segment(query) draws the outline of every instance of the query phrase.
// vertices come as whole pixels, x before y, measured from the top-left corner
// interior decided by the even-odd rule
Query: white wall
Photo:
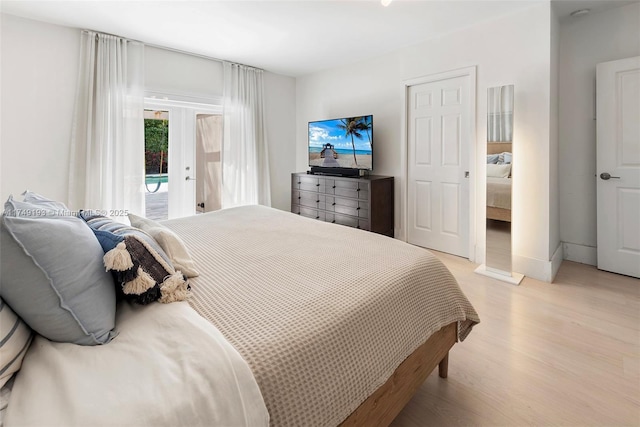
[[[223,88],[223,71],[222,62],[159,48],[145,46],[145,90],[153,92],[160,92],[175,95],[197,98],[214,98],[222,96]]]
[[[403,144],[402,140],[403,80],[469,66],[477,66],[477,129],[476,140],[477,156],[476,167],[482,169],[486,152],[486,93],[488,87],[509,84],[515,84],[515,130],[514,157],[517,164],[517,176],[514,181],[514,270],[547,281],[552,280],[551,255],[551,221],[558,221],[550,216],[550,48],[550,5],[545,3],[524,11],[475,26],[371,60],[302,77],[297,79],[297,170],[307,170],[307,121],[370,113],[374,115],[375,138],[374,173],[394,176],[396,181],[396,236],[404,236],[404,203],[401,199],[405,184],[402,162]],[[477,227],[484,229],[484,177],[477,178]],[[478,262],[484,259],[484,233],[478,232],[476,237]]]
[[[2,165],[0,180],[0,196],[3,203],[11,193],[17,196],[27,188],[59,200],[66,201],[67,196],[69,161],[69,150],[76,84],[80,35],[80,30],[43,23],[1,14],[1,102],[0,161]]]
[[[1,83],[0,184],[0,196],[4,201],[11,193],[18,195],[27,188],[63,202],[67,200],[69,153],[78,64],[80,30],[1,14]],[[290,205],[290,184],[289,171],[293,171],[295,146],[294,134],[295,100],[295,79],[265,72],[265,101],[267,112],[267,129],[271,152],[279,157],[271,159],[273,207],[289,210]],[[145,85],[147,90],[195,98],[218,98],[222,96],[223,78],[221,62],[147,46],[145,50]]]
[[[595,72],[597,63],[615,60],[640,55],[640,4],[637,3],[573,19],[562,20],[560,27],[560,51],[559,74],[560,111],[559,180],[560,206],[560,237],[563,243],[565,259],[596,265],[597,226],[596,217],[596,135],[595,108]]]
[[[551,277],[554,278],[560,266],[563,258],[562,247],[560,240],[560,217],[559,194],[559,84],[558,80],[559,72],[559,46],[560,32],[559,28],[560,24],[558,15],[552,3],[550,18],[550,117],[549,150],[549,251],[551,255],[552,267]]]
[[[296,94],[295,79],[293,78],[272,73],[264,72],[265,92],[265,117],[268,124],[267,135],[270,163],[269,161],[270,171],[272,207],[289,211],[291,206],[291,173],[296,171],[296,155],[295,132],[296,108],[295,104]]]

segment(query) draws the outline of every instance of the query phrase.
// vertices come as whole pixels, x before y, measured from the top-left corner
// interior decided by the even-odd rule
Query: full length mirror
[[[500,278],[504,275],[504,280],[516,283],[520,282],[512,276],[512,219],[511,210],[512,206],[513,158],[513,142],[514,85],[494,87],[488,89],[487,145],[486,210],[486,255],[485,270]]]

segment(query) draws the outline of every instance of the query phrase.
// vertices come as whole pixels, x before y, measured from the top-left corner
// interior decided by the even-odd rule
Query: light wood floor
[[[448,379],[438,378],[437,372],[431,375],[393,423],[393,427],[426,426],[552,426],[640,426],[640,280],[599,271],[595,267],[564,261],[553,285],[526,278],[519,287],[472,273],[476,265],[465,259],[445,254],[435,253],[456,276],[463,290],[479,313],[481,321],[464,342],[456,344],[450,354]]]
[[[503,271],[511,271],[512,266],[511,237],[511,223],[507,222],[488,219],[486,223],[486,266]]]

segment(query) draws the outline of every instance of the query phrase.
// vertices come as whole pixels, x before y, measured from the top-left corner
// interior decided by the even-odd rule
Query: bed
[[[511,222],[511,208],[512,180],[510,171],[505,177],[500,173],[495,174],[490,171],[488,163],[487,169],[486,215],[487,219]],[[512,143],[498,142],[500,143],[488,142],[487,147],[488,160],[493,155],[498,155],[511,154]],[[509,171],[511,166],[509,162]]]
[[[448,350],[458,341],[464,339],[480,319],[445,266],[427,251],[381,235],[303,218],[290,213],[259,206],[247,206],[163,222],[183,239],[201,274],[190,280],[192,295],[188,302],[140,307],[119,305],[117,323],[121,335],[110,344],[80,351],[74,344],[54,343],[37,336],[15,380],[6,416],[6,425],[37,425],[124,424],[133,417],[135,425],[261,425],[284,426],[388,425],[437,365],[441,377],[447,377]],[[136,348],[136,359],[144,373],[139,381],[131,381],[131,372],[120,372],[113,366],[122,366],[132,348]],[[163,399],[160,391],[149,392],[149,380],[164,371],[158,389],[189,385],[191,390],[176,389],[175,399]],[[143,339],[155,342],[146,351],[164,355],[144,360],[145,350],[135,347]],[[202,370],[203,380],[198,369],[185,369],[182,351]],[[96,388],[101,388],[100,412],[104,417],[96,417]],[[188,371],[192,376],[187,385],[174,379]],[[219,419],[220,408],[234,408],[227,419]],[[219,381],[230,385],[232,393],[225,393],[226,387],[214,386]],[[120,384],[127,379],[133,390],[129,393]],[[141,416],[139,407],[146,404],[145,411],[155,416]],[[214,404],[213,389],[221,394],[220,401]],[[206,351],[194,350],[194,342],[201,344]],[[62,381],[60,372],[70,372]],[[42,404],[46,410],[33,411]],[[148,367],[157,358],[158,366]]]
[[[487,219],[511,222],[511,195],[512,179],[509,177],[505,178],[501,177],[495,177],[487,176]]]

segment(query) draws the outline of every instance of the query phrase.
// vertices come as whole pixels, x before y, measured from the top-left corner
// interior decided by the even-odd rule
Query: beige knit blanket
[[[511,195],[512,179],[510,178],[487,177],[487,199],[486,206],[506,209],[511,209]]]
[[[270,414],[272,426],[336,426],[388,379],[399,364],[433,333],[449,323],[458,322],[458,337],[463,340],[478,320],[478,316],[445,266],[429,252],[394,239],[368,232],[300,217],[290,213],[258,206],[248,206],[164,222],[183,238],[201,274],[191,281],[193,296],[190,302],[197,312],[214,324],[247,361],[255,376]]]

